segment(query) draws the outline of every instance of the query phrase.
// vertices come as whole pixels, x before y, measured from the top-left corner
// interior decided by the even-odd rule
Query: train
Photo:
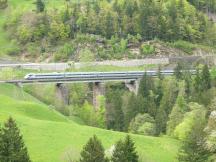
[[[32,73],[28,74],[24,77],[26,80],[32,80],[51,79],[61,79],[78,78],[109,78],[113,77],[120,78],[134,78],[138,78],[142,77],[145,73],[150,76],[157,76],[158,71],[128,71],[126,72],[74,72],[56,73],[40,73],[36,74]],[[160,74],[167,75],[172,75],[174,72],[174,70],[164,70],[160,72],[162,73]]]

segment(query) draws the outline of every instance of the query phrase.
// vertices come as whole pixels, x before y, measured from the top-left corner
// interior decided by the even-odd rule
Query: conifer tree
[[[183,68],[181,63],[178,62],[177,65],[174,70],[174,74],[177,80],[181,80],[183,77],[182,72]]]
[[[6,123],[5,124],[0,133],[0,161],[3,162],[29,162],[31,161],[28,154],[27,148],[25,147],[23,139],[17,126],[14,120],[10,117]]]
[[[166,129],[167,117],[168,119],[166,112],[161,108],[159,108],[156,115],[155,119],[156,127],[156,135],[160,135],[161,133],[165,133]]]
[[[198,68],[196,71],[196,75],[194,79],[194,86],[196,93],[199,93],[201,90],[200,86],[201,88],[200,84],[201,86],[201,83],[200,72]]]
[[[36,9],[38,13],[43,12],[45,9],[45,2],[44,4],[43,0],[36,0],[35,5],[36,3]]]
[[[175,130],[175,127],[182,122],[184,115],[187,106],[185,100],[184,101],[184,96],[179,95],[177,99],[176,103],[171,112],[169,116],[169,120],[167,124],[167,134],[172,135],[174,130]]]
[[[113,151],[113,155],[111,159],[112,162],[138,162],[138,157],[137,153],[135,149],[136,149],[134,145],[135,145],[133,141],[132,140],[129,135],[127,136],[126,137],[124,141],[121,141],[121,140],[116,143],[114,153]]]
[[[203,91],[207,90],[211,88],[211,81],[209,69],[207,65],[204,65],[204,66],[201,73],[201,90]]]
[[[96,135],[95,135],[91,138],[90,138],[86,145],[84,147],[81,153],[81,155],[80,162],[107,162],[107,159],[105,157],[104,149],[102,145],[100,140],[98,139]]]
[[[195,121],[195,122],[193,125],[191,130],[183,141],[183,144],[180,149],[178,155],[178,160],[182,162],[203,162],[207,161],[211,154],[207,149],[205,140],[206,136],[204,132],[205,124],[206,123],[199,119]]]
[[[119,131],[123,131],[124,127],[124,115],[122,109],[122,101],[120,91],[115,91],[113,95],[114,97],[113,96],[114,111],[114,115],[113,113],[114,119],[114,126],[113,124],[114,129]]]
[[[146,73],[145,73],[142,78],[140,82],[138,93],[138,94],[143,96],[144,97],[148,97],[150,93],[150,90],[153,90],[154,88],[153,82],[151,77],[146,75],[148,74]]]

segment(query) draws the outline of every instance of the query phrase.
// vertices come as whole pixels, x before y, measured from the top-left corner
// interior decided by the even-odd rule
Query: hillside
[[[42,61],[52,62],[61,61],[82,61],[132,59],[137,58],[154,57],[184,55],[215,54],[216,27],[199,9],[194,1],[178,0],[170,0],[162,2],[145,0],[127,1],[123,0],[101,1],[96,1],[92,2],[86,1],[81,1],[78,3],[75,1],[53,0],[45,1],[43,10],[39,10],[34,3],[36,0],[8,0],[8,7],[0,10],[0,55],[6,57],[11,57],[16,60],[31,61],[37,62]]]
[[[33,162],[58,162],[66,158],[68,154],[75,159],[79,157],[79,152],[90,136],[91,137],[94,133],[101,139],[106,148],[111,147],[114,142],[126,135],[125,133],[114,132],[86,126],[79,125],[63,116],[23,91],[12,85],[0,85],[0,119],[1,123],[6,120],[9,115],[15,118],[22,133],[25,141],[30,153]],[[151,161],[152,162],[173,162],[176,155],[179,143],[178,141],[165,137],[155,138],[157,137],[148,137],[136,135],[132,135],[133,139],[134,139],[139,153],[143,162]]]

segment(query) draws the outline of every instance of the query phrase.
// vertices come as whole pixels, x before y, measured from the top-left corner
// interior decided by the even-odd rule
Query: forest
[[[179,161],[192,162],[200,161],[201,162],[215,159],[215,153],[216,149],[215,144],[215,130],[216,120],[215,116],[216,106],[216,89],[216,72],[214,68],[209,68],[207,65],[199,64],[195,67],[196,71],[195,73],[190,72],[191,66],[179,62],[175,68],[174,76],[163,76],[160,72],[161,70],[159,66],[157,78],[144,75],[139,85],[138,93],[136,96],[133,92],[129,92],[123,83],[107,83],[105,88],[106,94],[98,98],[100,102],[99,109],[95,109],[92,105],[92,85],[82,84],[75,84],[70,86],[70,105],[65,107],[57,106],[57,110],[69,117],[76,116],[80,118],[84,124],[105,129],[148,136],[161,137],[168,136],[182,141],[182,146],[180,149],[177,157]],[[41,93],[40,98],[49,103],[50,99],[46,101],[44,95],[48,90],[49,88],[43,92],[35,93],[34,86],[26,87],[26,91],[36,96]],[[46,86],[36,87],[35,88],[46,89]]]
[[[29,57],[46,59],[50,57],[56,61],[68,60],[81,61],[86,61],[110,59],[136,58],[135,54],[130,52],[129,48],[137,47],[142,57],[154,53],[155,47],[148,44],[142,43],[147,41],[154,40],[171,43],[177,41],[180,45],[187,49],[190,43],[207,46],[212,49],[216,43],[216,28],[213,22],[204,11],[205,7],[209,12],[214,13],[215,9],[215,0],[208,1],[166,0],[167,1],[147,0],[114,0],[92,1],[84,1],[76,2],[68,0],[62,1],[61,7],[49,8],[49,2],[38,0],[34,2],[34,6],[19,13],[11,12],[4,24],[4,29],[8,34],[12,47],[5,51],[13,57],[23,53]]]
[[[60,136],[60,142],[55,142],[62,148],[54,150],[56,154],[62,153],[72,134],[75,140],[78,134],[82,137],[71,142],[76,154],[75,157],[81,162],[143,162],[146,155],[145,153],[140,161],[139,155],[135,150],[138,145],[139,153],[147,151],[152,152],[151,147],[143,149],[140,145],[149,145],[155,148],[162,143],[169,141],[170,146],[164,146],[165,150],[172,145],[172,155],[178,149],[177,154],[164,159],[186,162],[211,162],[216,161],[216,71],[215,67],[204,60],[199,60],[193,64],[181,62],[167,67],[175,70],[173,76],[164,76],[160,73],[167,66],[150,65],[158,71],[156,77],[149,76],[145,73],[139,81],[138,94],[131,92],[126,88],[124,83],[118,82],[109,82],[105,84],[105,94],[98,96],[99,104],[98,110],[93,105],[93,83],[85,83],[71,84],[66,87],[69,93],[69,99],[68,104],[62,104],[55,95],[56,85],[52,84],[42,85],[27,85],[19,87],[4,84],[1,88],[1,108],[0,122],[5,121],[6,116],[14,115],[18,122],[10,117],[0,129],[0,161],[15,161],[20,162],[24,159],[28,162],[34,153],[38,151],[31,148],[41,142],[32,142],[32,135],[29,128],[33,127],[45,136],[44,141],[49,142],[48,138],[58,141]],[[0,23],[0,46],[0,56],[34,62],[69,62],[72,66],[74,62],[88,62],[108,60],[119,60],[140,59],[153,56],[157,51],[156,45],[169,49],[178,49],[170,52],[182,50],[186,56],[193,55],[193,51],[198,50],[205,56],[209,52],[214,54],[216,50],[216,26],[213,18],[216,13],[216,0],[105,0],[77,1],[69,0],[55,1],[54,8],[50,6],[51,1],[39,0],[25,1],[28,5],[19,10],[13,10],[10,0],[0,0]],[[11,74],[21,76],[30,72],[19,68],[15,69],[6,68],[0,70],[0,79],[10,78]],[[106,157],[106,151],[100,140],[101,137],[106,147],[110,146],[110,142],[115,143],[111,157]],[[19,101],[24,95],[28,96],[29,101]],[[55,159],[60,158],[54,155],[44,158]],[[100,137],[95,136],[88,138],[94,132],[98,133]],[[30,151],[30,157],[24,144],[25,141]],[[74,162],[71,153],[68,162]],[[49,143],[49,149],[54,146]],[[38,72],[45,72],[38,68]],[[75,69],[68,69],[68,73]],[[13,1],[14,5],[20,2]],[[83,150],[79,152],[82,144]],[[165,51],[162,56],[167,56]],[[35,159],[40,160],[35,154]],[[23,140],[21,133],[24,132]],[[7,49],[5,44],[9,45]]]

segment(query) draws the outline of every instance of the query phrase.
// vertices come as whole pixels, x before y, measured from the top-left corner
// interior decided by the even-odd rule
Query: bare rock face
[[[214,13],[208,12],[206,13],[210,20],[211,20],[216,23],[216,14]]]

